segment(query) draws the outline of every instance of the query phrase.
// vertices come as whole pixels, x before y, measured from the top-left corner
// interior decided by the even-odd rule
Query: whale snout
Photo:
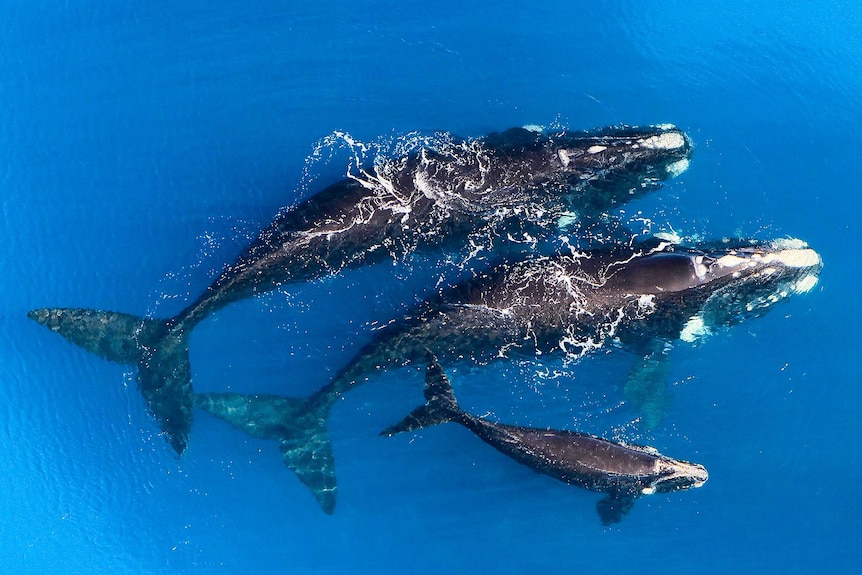
[[[660,464],[662,476],[656,482],[650,490],[661,492],[668,492],[701,487],[705,484],[709,477],[708,472],[703,465],[679,460],[667,460]]]

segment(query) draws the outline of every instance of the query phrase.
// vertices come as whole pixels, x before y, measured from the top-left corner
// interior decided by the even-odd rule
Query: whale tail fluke
[[[458,405],[448,378],[442,369],[436,357],[429,351],[427,355],[428,365],[426,371],[424,394],[426,401],[425,405],[416,408],[400,422],[383,430],[380,435],[393,435],[459,419],[465,414]]]
[[[183,331],[169,329],[168,323],[162,320],[147,319],[123,313],[75,308],[41,308],[29,312],[28,317],[63,336],[67,340],[107,360],[125,365],[138,366],[138,385],[150,411],[157,420],[162,431],[175,451],[181,455],[187,446],[191,427],[192,395],[187,339]]]
[[[326,425],[330,402],[317,400],[317,396],[306,398],[294,398],[271,395],[244,395],[232,393],[207,393],[194,395],[195,405],[254,437],[279,441],[279,447],[283,461],[311,491],[324,512],[331,515],[335,508],[337,489],[333,452]]]

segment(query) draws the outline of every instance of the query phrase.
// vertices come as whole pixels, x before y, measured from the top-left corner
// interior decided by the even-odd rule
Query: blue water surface
[[[862,7],[856,2],[473,2],[215,1],[5,2],[0,3],[0,197],[2,204],[0,267],[0,470],[0,572],[24,574],[365,573],[858,573],[862,464],[858,441],[862,395],[858,365],[860,192],[862,135]],[[503,364],[451,374],[465,409],[510,423],[578,429],[653,445],[665,453],[706,464],[711,478],[700,490],[642,498],[622,524],[603,528],[593,509],[599,496],[530,472],[453,424],[387,440],[376,435],[421,401],[422,372],[411,368],[383,376],[340,401],[330,421],[339,478],[338,511],[328,517],[282,463],[274,443],[247,437],[205,413],[197,413],[190,448],[177,458],[146,411],[131,371],[76,348],[25,317],[33,307],[75,305],[165,318],[181,310],[276,212],[344,174],[339,149],[314,148],[336,130],[368,143],[414,131],[446,130],[469,137],[524,124],[590,127],[671,122],[688,132],[697,146],[690,170],[658,192],[613,214],[689,237],[801,237],[821,253],[826,265],[819,286],[757,319],[673,350],[674,405],[662,427],[641,429],[620,390],[632,358],[617,351],[587,359],[556,378],[540,365]],[[318,388],[368,340],[370,323],[395,317],[433,285],[440,271],[419,262],[358,270],[230,306],[201,324],[190,341],[196,390],[302,395]]]

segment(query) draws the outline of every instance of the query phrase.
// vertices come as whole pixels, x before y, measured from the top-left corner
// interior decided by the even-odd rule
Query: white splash
[[[688,343],[692,343],[701,337],[709,334],[710,332],[709,328],[705,325],[703,318],[696,314],[695,316],[691,317],[680,333],[680,339]]]

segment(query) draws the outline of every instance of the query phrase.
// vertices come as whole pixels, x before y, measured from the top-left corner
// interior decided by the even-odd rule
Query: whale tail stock
[[[332,514],[335,508],[337,489],[333,452],[326,425],[331,398],[324,395],[316,394],[306,398],[295,398],[271,395],[244,395],[233,393],[206,393],[194,395],[194,402],[196,406],[226,421],[238,429],[258,438],[278,441],[283,462],[310,490],[325,513]]]
[[[186,331],[170,329],[170,321],[143,318],[123,313],[75,308],[41,308],[29,312],[28,317],[63,336],[67,340],[107,360],[125,365],[136,366],[138,386],[152,414],[157,420],[163,433],[177,454],[181,455],[187,447],[190,431],[193,400]]]
[[[425,404],[415,409],[400,422],[383,430],[380,434],[390,436],[398,433],[416,430],[438,424],[457,420],[464,416],[464,412],[458,405],[450,383],[434,354],[428,351],[424,395],[426,400]]]

